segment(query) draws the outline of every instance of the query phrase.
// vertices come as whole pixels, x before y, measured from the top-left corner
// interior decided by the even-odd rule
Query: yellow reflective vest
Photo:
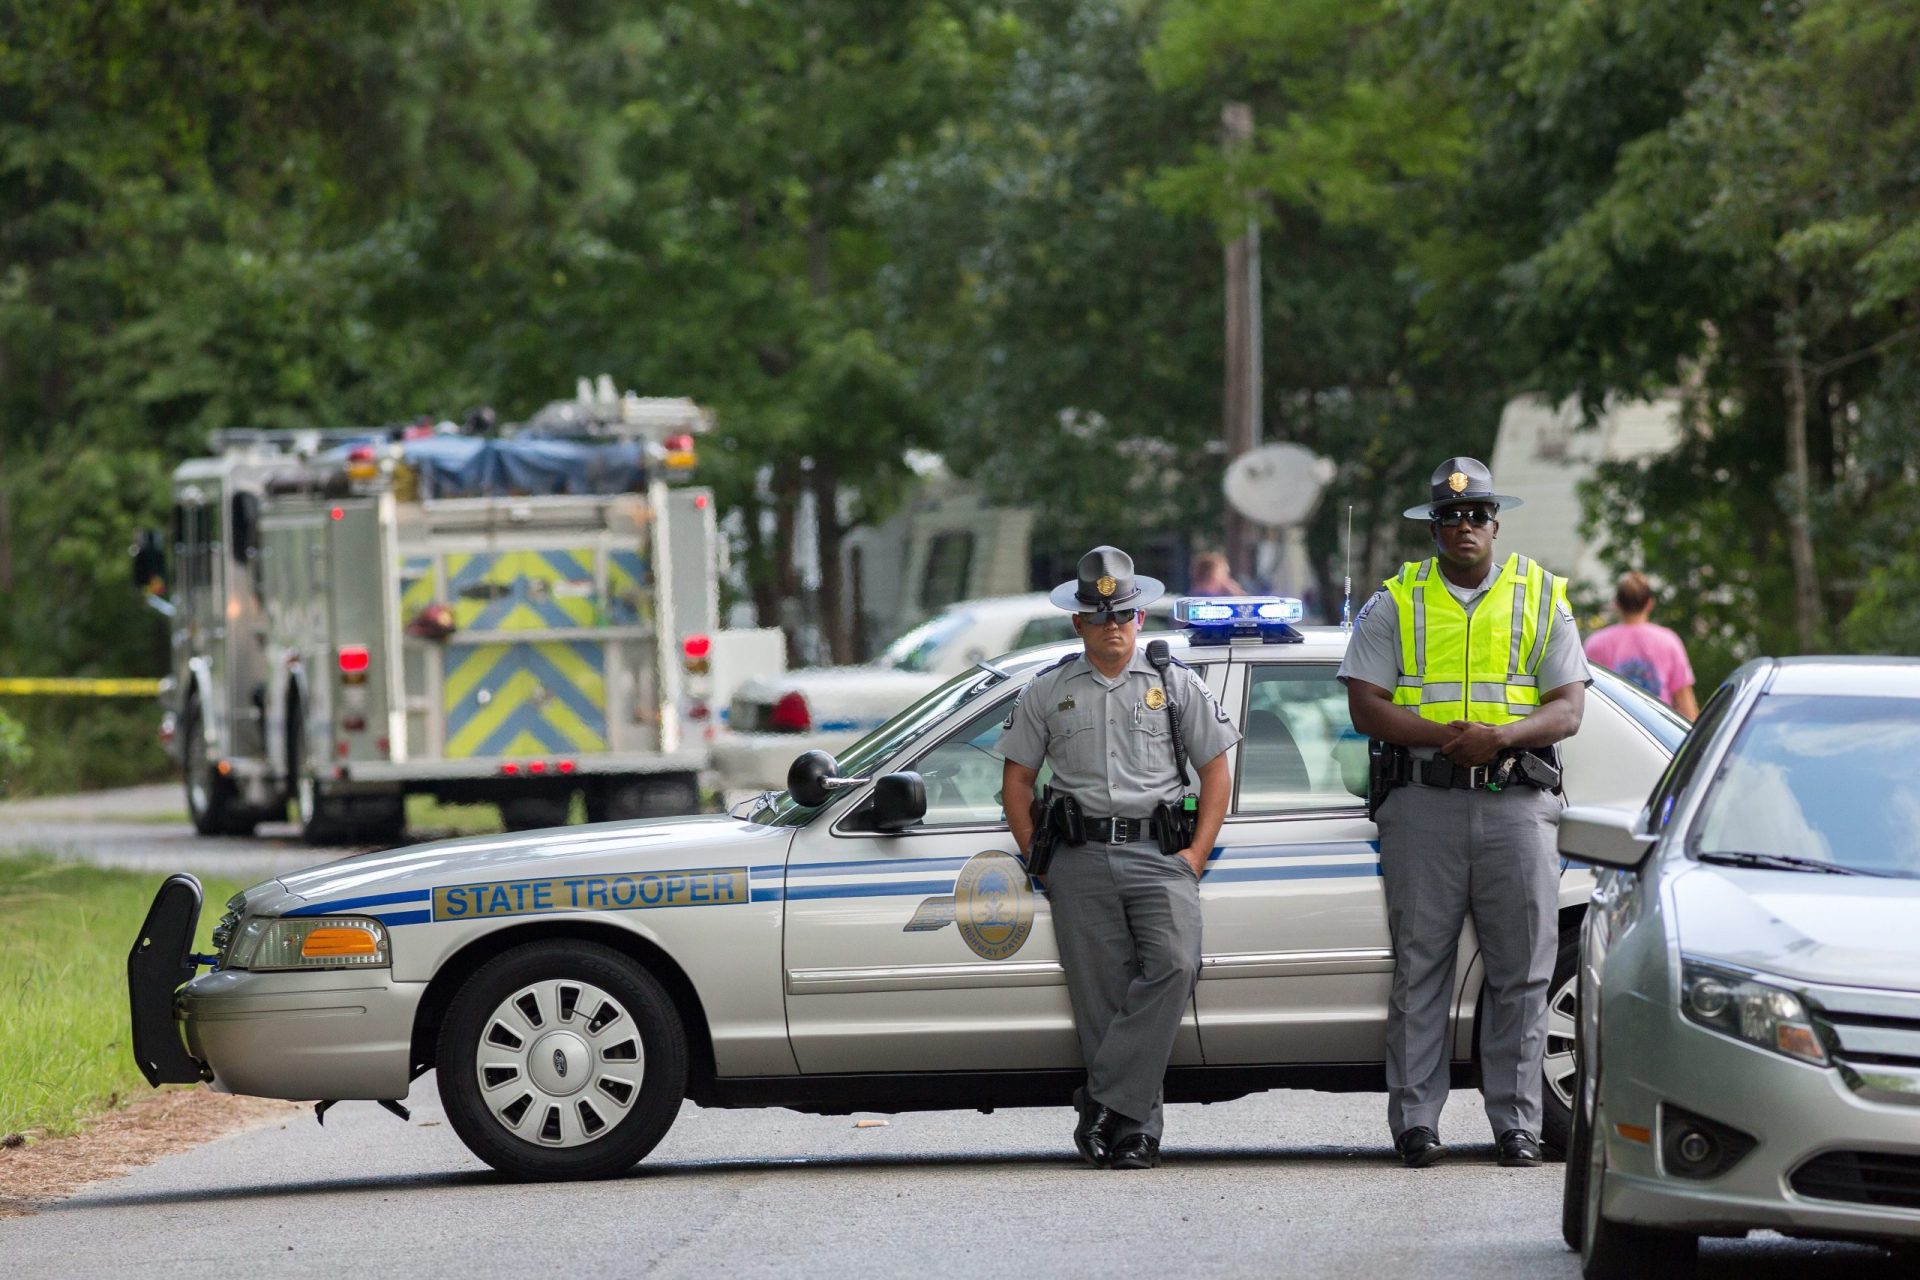
[[[1540,703],[1537,673],[1555,620],[1566,610],[1565,582],[1522,555],[1509,556],[1471,616],[1447,588],[1435,559],[1407,564],[1384,584],[1398,610],[1401,672],[1391,700],[1435,722],[1507,723],[1530,714]]]

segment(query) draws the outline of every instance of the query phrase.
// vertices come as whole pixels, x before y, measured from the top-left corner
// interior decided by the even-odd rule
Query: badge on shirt
[[[1146,707],[1150,710],[1155,711],[1161,710],[1166,704],[1166,696],[1163,690],[1157,687],[1147,690],[1144,699]]]
[[[1057,710],[1061,712],[1072,711],[1075,706],[1075,699],[1070,695],[1058,704]]]

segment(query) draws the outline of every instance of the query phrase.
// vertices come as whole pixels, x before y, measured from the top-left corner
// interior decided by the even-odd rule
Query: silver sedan
[[[1718,691],[1642,810],[1570,809],[1561,817],[1561,853],[1601,867],[1580,954],[1578,1075],[1562,1229],[1590,1278],[1692,1273],[1698,1237],[1768,1228],[1792,1235],[1876,1241],[1903,1253],[1920,1249],[1920,773],[1920,661],[1832,658],[1752,661]]]

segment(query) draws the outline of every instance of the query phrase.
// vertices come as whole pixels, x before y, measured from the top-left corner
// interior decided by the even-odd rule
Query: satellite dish
[[[1289,527],[1304,524],[1314,513],[1326,484],[1337,471],[1333,463],[1298,445],[1283,443],[1259,447],[1237,457],[1226,470],[1223,486],[1227,503],[1237,512],[1252,521],[1270,526]]]

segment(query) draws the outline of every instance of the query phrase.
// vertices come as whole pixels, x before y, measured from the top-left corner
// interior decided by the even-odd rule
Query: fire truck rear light
[[[694,504],[697,510],[705,510],[711,502],[706,494],[697,494],[694,499]]]
[[[344,517],[344,509],[338,506],[330,508],[329,516],[332,521],[341,521]]]
[[[687,637],[683,642],[683,651],[686,657],[693,659],[702,659],[709,656],[711,649],[711,641],[709,637],[703,634],[695,634]]]
[[[217,762],[216,769],[222,777],[231,775],[233,767],[231,761],[223,759]]]
[[[531,762],[527,765],[527,769],[530,774],[544,774],[547,769],[547,763],[544,761],[536,760]]]
[[[502,775],[509,776],[517,776],[520,771],[520,766],[514,762],[505,762],[500,765],[499,770]]]
[[[375,449],[370,445],[362,445],[351,448],[347,455],[349,462],[362,462],[375,460]]]
[[[336,747],[336,753],[339,758],[343,759],[347,758],[350,752],[350,746],[348,742],[342,740],[337,742]]]
[[[366,718],[361,715],[348,715],[342,717],[341,724],[344,730],[352,732],[364,731],[366,727]]]
[[[710,711],[708,706],[705,702],[695,701],[689,705],[687,713],[688,719],[695,721],[704,721],[709,718]]]
[[[571,760],[560,760],[557,765],[558,771],[562,774],[571,774],[575,772],[576,766],[575,762]]]
[[[775,732],[805,732],[811,729],[810,711],[803,695],[797,691],[790,691],[782,696],[774,705],[769,716],[769,727]]]
[[[338,654],[339,669],[345,674],[361,674],[368,670],[370,663],[370,656],[368,648],[362,645],[348,645],[339,647]]]

